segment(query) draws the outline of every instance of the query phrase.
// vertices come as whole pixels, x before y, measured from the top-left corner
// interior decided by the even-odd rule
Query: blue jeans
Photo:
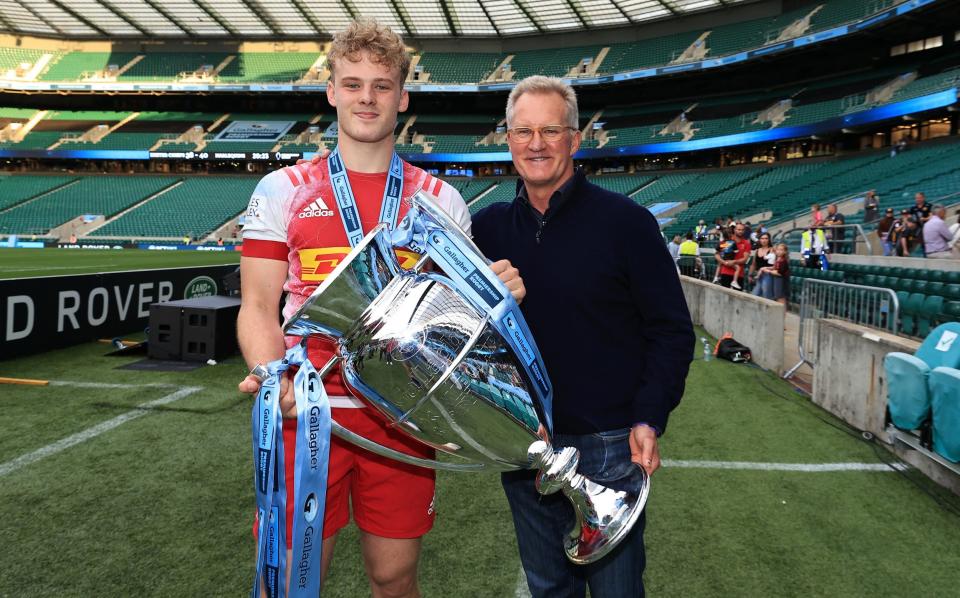
[[[563,539],[574,524],[573,510],[567,498],[560,492],[545,496],[538,493],[534,485],[535,471],[502,473],[502,482],[513,516],[521,560],[532,598],[584,598],[588,585],[592,598],[631,598],[644,596],[642,575],[645,567],[645,554],[643,536],[645,524],[645,511],[627,537],[612,551],[597,562],[587,565],[575,565],[568,560],[563,549]],[[573,446],[581,452],[578,472],[599,483],[608,483],[622,478],[632,465],[628,440],[629,428],[601,433],[584,435],[556,434],[553,439],[555,447]]]
[[[753,291],[753,295],[768,299],[774,299],[774,295],[772,275],[764,272],[760,272],[756,280],[755,286]]]

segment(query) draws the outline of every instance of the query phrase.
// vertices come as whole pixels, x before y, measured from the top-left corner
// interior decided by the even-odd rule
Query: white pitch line
[[[62,439],[0,465],[0,478],[30,464],[100,435],[129,421],[150,413],[150,409],[174,402],[202,389],[202,387],[183,387],[176,391],[155,400],[144,403],[130,411]]]
[[[521,565],[515,591],[515,598],[533,598],[528,587],[524,570]]]
[[[694,460],[668,460],[662,460],[663,466],[669,468],[686,468],[740,470],[780,471],[789,472],[813,472],[864,471],[889,472],[908,469],[908,465],[895,463],[889,465],[884,463],[865,463],[849,462],[827,463],[780,463]]]
[[[107,383],[91,382],[65,381],[59,381],[51,380],[48,385],[55,386],[66,386],[80,388],[112,388],[116,389],[137,388],[145,388],[149,387],[156,388],[180,388],[175,384],[154,383],[138,384]]]

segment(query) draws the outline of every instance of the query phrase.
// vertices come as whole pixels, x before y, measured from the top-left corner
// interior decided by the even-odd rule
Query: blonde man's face
[[[327,87],[327,101],[337,109],[339,131],[357,142],[374,143],[392,137],[397,121],[397,113],[406,110],[409,100],[407,92],[400,81],[398,69],[392,69],[371,60],[369,53],[361,51],[361,60],[356,62],[346,59],[338,60],[334,66],[334,75]]]

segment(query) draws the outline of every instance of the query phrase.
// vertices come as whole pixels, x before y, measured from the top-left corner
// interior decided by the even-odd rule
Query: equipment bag
[[[737,363],[746,363],[752,361],[752,356],[750,348],[733,339],[732,334],[728,332],[722,336],[715,347],[714,354],[717,358],[722,358]]]

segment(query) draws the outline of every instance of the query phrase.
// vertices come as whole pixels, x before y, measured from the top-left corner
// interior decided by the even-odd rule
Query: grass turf
[[[253,550],[250,528],[253,507],[249,431],[250,399],[233,391],[244,369],[238,357],[187,373],[148,373],[113,369],[133,358],[104,357],[106,345],[89,344],[0,364],[0,376],[26,376],[47,379],[204,387],[200,391],[82,443],[0,477],[0,596],[239,596],[249,591]],[[655,475],[648,510],[646,583],[652,596],[953,595],[960,562],[960,520],[952,513],[958,502],[915,473],[873,472],[814,473],[665,468]],[[874,463],[890,459],[766,372],[721,361],[694,362],[685,398],[672,418],[661,448],[664,458],[809,463],[847,461]],[[520,568],[510,517],[496,474],[450,474],[438,474],[437,524],[424,540],[420,580],[424,596],[515,596]],[[0,408],[8,432],[0,443],[0,464],[170,392],[154,386],[137,390],[58,387],[32,388],[0,385]],[[369,596],[359,552],[357,529],[351,525],[341,533],[324,596]]]
[[[44,248],[40,249],[0,248],[0,279],[58,275],[73,275],[100,272],[229,264],[239,264],[240,252],[234,251],[156,251],[131,249],[125,250],[96,250]]]

